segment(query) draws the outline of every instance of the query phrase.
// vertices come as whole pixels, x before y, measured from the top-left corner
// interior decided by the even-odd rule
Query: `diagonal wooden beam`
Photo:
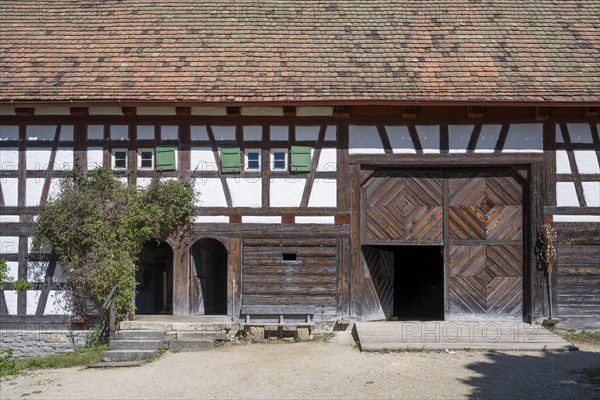
[[[563,141],[567,149],[567,154],[575,187],[578,200],[580,207],[586,207],[586,202],[583,190],[581,179],[575,157],[570,136],[568,129],[567,124],[563,123],[559,125],[560,127],[563,138]]]
[[[381,125],[377,125],[377,130],[385,152],[385,154],[393,154],[392,148],[391,145],[385,126]]]
[[[316,171],[318,167],[319,160],[322,146],[324,141],[325,134],[327,127],[326,125],[321,125],[318,137],[314,151],[311,166],[311,170],[307,177],[300,205],[300,207],[308,207],[308,203],[314,182]]]
[[[423,154],[423,148],[418,135],[415,125],[409,125],[408,128],[409,134],[410,136],[417,154]]]
[[[500,153],[503,151],[504,147],[510,127],[510,124],[503,124],[494,149],[494,153]]]
[[[479,137],[481,132],[482,126],[481,124],[476,124],[473,129],[469,142],[467,146],[467,153],[472,153],[475,151]]]
[[[43,315],[45,310],[49,294],[52,284],[57,262],[55,257],[52,257],[50,261],[46,270],[45,278],[42,287],[38,304],[36,310],[35,315]]]
[[[207,125],[206,127],[209,140],[217,168],[218,175],[221,181],[226,201],[228,207],[232,207],[232,200],[226,177],[222,174],[220,155],[217,146],[213,131],[211,126]]]
[[[40,200],[39,204],[41,208],[47,203],[50,185],[54,167],[59,139],[60,137],[61,125],[57,125],[54,136],[52,146],[51,153],[46,171],[46,174],[43,186]]]

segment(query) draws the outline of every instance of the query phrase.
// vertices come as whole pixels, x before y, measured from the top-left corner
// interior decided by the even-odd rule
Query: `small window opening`
[[[286,171],[287,169],[287,150],[281,149],[275,149],[277,150],[272,150],[272,160],[273,170],[276,171]]]
[[[246,153],[246,170],[249,171],[260,171],[260,154],[261,154],[260,150],[247,150]]]
[[[153,161],[153,151],[151,150],[141,150],[140,153],[140,169],[152,169],[154,168]]]
[[[125,150],[114,150],[113,153],[113,163],[114,161],[113,168],[116,169],[126,169],[127,167],[127,151]]]
[[[283,260],[286,261],[296,261],[297,259],[297,254],[295,253],[283,253]]]

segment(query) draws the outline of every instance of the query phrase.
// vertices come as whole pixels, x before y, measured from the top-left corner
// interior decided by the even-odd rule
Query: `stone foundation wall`
[[[75,348],[85,347],[86,337],[90,331],[84,331],[54,330],[40,328],[36,330],[8,330],[0,329],[0,352],[5,349],[12,348],[14,357],[25,358],[36,356],[47,356],[62,353],[73,352]]]

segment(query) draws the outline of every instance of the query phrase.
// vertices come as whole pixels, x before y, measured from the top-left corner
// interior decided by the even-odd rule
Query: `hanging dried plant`
[[[546,268],[547,273],[551,275],[555,263],[556,257],[556,250],[555,246],[557,234],[554,228],[549,224],[544,224],[540,233],[540,240],[542,245],[541,250],[539,254],[542,261]]]

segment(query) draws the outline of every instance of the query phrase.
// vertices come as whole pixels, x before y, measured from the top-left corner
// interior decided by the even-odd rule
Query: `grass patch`
[[[599,388],[600,388],[600,367],[596,367],[598,368],[586,369],[585,369],[579,372],[588,378],[593,385]]]
[[[566,340],[575,343],[583,343],[595,345],[600,345],[600,331],[578,331],[572,330],[562,331],[558,330],[554,333],[558,334]]]

